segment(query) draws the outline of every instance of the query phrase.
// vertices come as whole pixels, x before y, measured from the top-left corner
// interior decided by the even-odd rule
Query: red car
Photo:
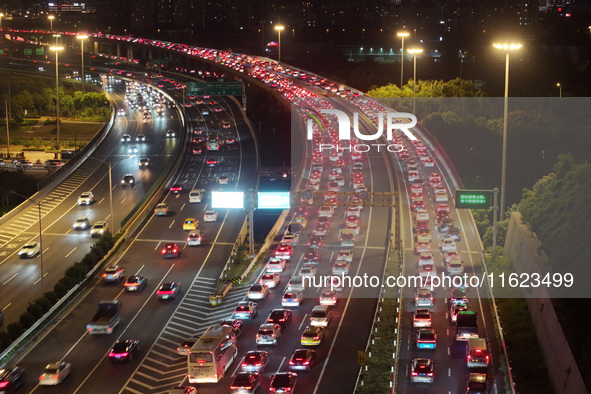
[[[411,206],[412,210],[415,211],[419,210],[420,209],[425,209],[425,205],[424,201],[420,200],[416,201],[414,201]]]
[[[178,258],[180,255],[180,250],[177,244],[175,243],[167,243],[164,247],[161,252],[164,258]]]

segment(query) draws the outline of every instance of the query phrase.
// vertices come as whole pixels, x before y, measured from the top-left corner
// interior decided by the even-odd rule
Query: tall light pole
[[[11,190],[10,193],[17,195],[23,198],[36,205],[38,209],[39,234],[40,258],[40,267],[41,273],[40,277],[41,287],[41,295],[43,298],[44,292],[44,278],[43,257],[42,234],[42,226],[41,217],[42,219],[41,210],[44,203],[42,202],[36,201],[26,196]]]
[[[500,211],[500,220],[503,220],[505,215],[506,178],[507,133],[508,113],[508,97],[509,75],[509,55],[510,51],[520,49],[523,45],[519,43],[494,43],[493,47],[497,49],[505,51],[506,56],[505,75],[504,111],[503,128],[502,160],[501,196]]]
[[[282,25],[277,25],[274,27],[277,32],[278,32],[278,62],[281,62],[281,31],[284,30],[284,26]]]
[[[56,146],[57,154],[57,158],[61,158],[60,145],[60,120],[59,97],[59,74],[58,76],[59,68],[59,51],[63,50],[63,47],[53,46],[49,48],[55,52],[56,79],[56,115],[57,117],[56,121],[57,131]],[[57,41],[60,35],[54,35]]]
[[[53,33],[53,21],[55,18],[55,16],[53,15],[49,15],[48,18],[50,21],[50,32]]]
[[[77,39],[79,39],[81,43],[81,67],[82,75],[81,73],[82,83],[82,92],[84,93],[85,88],[84,83],[85,85],[85,79],[84,58],[84,41],[89,37],[86,35],[82,34],[77,36]]]
[[[560,83],[557,83],[556,86],[557,87],[559,88],[559,98],[563,97],[562,96],[562,87]]]
[[[401,52],[401,72],[400,85],[400,89],[402,92],[403,82],[403,71],[404,51],[404,39],[410,35],[410,33],[406,31],[400,31],[396,33],[397,37],[400,37],[402,41]]]
[[[0,30],[2,30],[2,19],[4,16],[4,14],[2,13],[0,13]]]
[[[416,62],[417,56],[423,52],[423,48],[412,48],[408,50],[408,53],[412,55],[413,57],[414,66],[413,81],[413,114],[415,114],[416,106],[416,90],[417,80],[416,78],[417,64]]]

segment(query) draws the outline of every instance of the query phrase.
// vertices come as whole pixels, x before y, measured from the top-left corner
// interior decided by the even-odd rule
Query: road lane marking
[[[100,205],[105,199],[106,198],[103,198],[96,204]]]
[[[0,311],[4,311],[5,310],[10,306],[11,306],[12,303],[9,303],[9,304],[4,307],[5,308],[0,309]]]
[[[77,248],[78,247],[74,247],[66,256],[65,254],[65,258],[69,257]]]
[[[32,284],[35,285],[42,280],[41,279],[41,278],[38,279]],[[43,276],[44,277],[48,275],[48,272],[45,272]]]
[[[180,209],[181,212],[184,208],[186,204],[187,203],[183,203],[183,204]]]
[[[169,226],[169,229],[172,228],[172,227],[175,222],[174,218],[173,220]]]
[[[280,372],[282,366],[286,358],[287,357],[283,357],[283,358],[276,372],[276,374]]]
[[[235,369],[231,375],[233,377],[235,377],[241,365],[243,360],[244,360],[244,356],[242,360],[240,360],[240,361],[237,365]]]
[[[123,205],[127,198],[127,196],[123,198],[120,204]]]
[[[11,280],[19,274],[18,272],[16,273],[4,282],[3,285],[5,285]]]
[[[298,328],[298,331],[301,330],[306,320],[307,314],[308,313],[306,313],[303,318],[301,323]]]

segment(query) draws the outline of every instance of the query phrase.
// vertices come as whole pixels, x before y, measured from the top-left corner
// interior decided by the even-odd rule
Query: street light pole
[[[559,98],[563,97],[562,96],[562,87],[560,83],[557,83],[556,85],[559,89]]]
[[[281,25],[277,25],[276,27],[275,25],[275,30],[279,31],[278,32],[278,62],[281,62],[281,32],[284,28],[285,27]]]
[[[50,21],[50,31],[53,35],[53,21],[55,18],[55,16],[51,15],[49,15],[48,18]]]
[[[401,54],[401,72],[400,85],[400,89],[402,92],[403,82],[403,72],[404,52],[404,39],[410,35],[407,31],[399,31],[396,35],[402,39]]]
[[[57,137],[56,142],[57,158],[61,158],[60,145],[60,123],[59,94],[59,58],[58,54],[61,49],[62,51],[64,47],[54,46],[49,48],[55,52],[56,77],[56,115]],[[54,35],[57,41],[60,35]]]
[[[82,89],[83,94],[85,90],[85,79],[84,58],[84,40],[88,38],[88,36],[83,34],[82,35],[78,35],[77,38],[81,40],[81,67],[82,75],[81,73]]]
[[[4,16],[4,14],[2,13],[0,13],[0,30],[2,30],[2,19]]]
[[[408,51],[413,57],[414,68],[413,79],[413,114],[415,114],[416,110],[416,87],[417,83],[416,76],[416,69],[417,71],[416,65],[417,65],[416,61],[417,55],[423,52],[423,49],[419,48],[413,48],[408,50]]]
[[[522,47],[522,44],[496,43],[492,46],[498,49],[505,50],[506,57],[505,68],[505,81],[504,104],[503,132],[502,155],[502,168],[501,191],[500,216],[500,220],[503,220],[505,215],[506,182],[507,138],[508,110],[508,97],[509,75],[509,52],[512,50],[516,50]]]
[[[108,163],[109,189],[109,193],[110,209],[111,227],[111,230],[112,234],[115,234],[114,222],[113,211],[113,198],[112,189],[113,191],[112,182],[112,165],[110,160]]]

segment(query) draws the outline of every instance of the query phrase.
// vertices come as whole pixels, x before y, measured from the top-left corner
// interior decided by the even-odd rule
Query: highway
[[[182,166],[171,182],[184,185],[184,191],[179,194],[167,193],[162,201],[169,206],[168,216],[149,216],[135,234],[131,234],[113,261],[124,267],[128,275],[137,273],[148,278],[148,286],[140,294],[124,293],[122,285],[103,285],[99,276],[94,286],[75,302],[65,314],[28,353],[18,364],[35,373],[29,374],[25,389],[31,392],[46,391],[44,387],[36,387],[36,373],[52,360],[63,359],[73,364],[74,373],[60,388],[61,392],[91,392],[100,393],[119,392],[121,388],[135,386],[138,392],[151,392],[146,386],[171,385],[167,383],[158,383],[158,379],[167,380],[169,373],[165,370],[160,378],[153,372],[148,380],[140,368],[150,368],[150,363],[159,359],[158,343],[164,343],[172,349],[171,341],[175,343],[203,328],[205,323],[200,317],[212,315],[215,320],[225,316],[228,308],[232,308],[232,298],[243,296],[238,291],[229,297],[224,309],[210,309],[207,296],[215,286],[219,275],[229,255],[244,219],[244,213],[219,210],[217,223],[206,223],[202,221],[204,211],[210,202],[192,204],[188,202],[188,191],[195,187],[208,190],[245,188],[254,186],[256,179],[256,160],[252,135],[236,103],[228,98],[214,97],[215,104],[194,105],[188,108],[189,130],[199,127],[206,128],[205,133],[221,132],[216,126],[219,121],[233,125],[228,133],[238,137],[237,149],[214,151],[205,150],[200,154],[193,154],[194,144],[188,144],[185,150]],[[93,315],[96,304],[101,300],[118,298],[123,304],[121,322],[113,335],[90,335],[85,332],[86,323]],[[112,365],[106,358],[106,354],[117,337],[140,339],[141,354],[128,365]],[[187,231],[183,231],[183,220],[188,217],[194,217],[200,221],[199,228],[203,234],[202,246],[188,247],[186,241]],[[160,302],[154,294],[163,281],[180,281],[182,288],[181,297],[169,302]],[[160,250],[166,242],[176,242],[182,250],[179,259],[163,259]],[[218,178],[229,176],[228,184],[219,186]],[[219,162],[211,168],[205,162],[214,157]],[[187,310],[194,314],[192,319],[186,319]],[[206,109],[210,111],[203,122],[203,113]],[[223,108],[220,112],[213,111],[216,107]],[[185,307],[185,317],[179,315]],[[180,375],[186,374],[186,368]]]
[[[163,138],[167,129],[181,130],[177,111],[169,111],[166,118],[157,118],[151,123],[142,123],[137,112],[126,109],[125,100],[125,82],[118,78],[114,83],[111,95],[115,102],[115,109],[123,108],[127,116],[117,116],[113,126],[90,159],[84,160],[75,171],[52,190],[40,199],[42,220],[43,247],[43,284],[45,293],[63,276],[64,270],[83,257],[96,240],[91,238],[88,230],[80,231],[74,230],[72,226],[76,219],[83,216],[88,218],[91,225],[100,220],[111,222],[109,201],[108,162],[112,164],[114,226],[119,229],[121,221],[140,200],[157,178],[160,170],[170,161],[179,141]],[[25,309],[28,303],[41,295],[41,276],[40,257],[22,259],[16,254],[25,243],[39,241],[38,206],[32,204],[12,220],[3,221],[0,227],[0,297],[7,324],[17,319]],[[148,141],[136,144],[139,150],[138,157],[129,157],[127,144],[120,143],[123,134],[135,135],[144,133]],[[86,191],[92,191],[96,201],[90,206],[77,206],[78,195]],[[125,173],[132,173],[138,182],[132,187],[123,187],[120,182]],[[139,156],[151,158],[151,167],[139,170]]]

